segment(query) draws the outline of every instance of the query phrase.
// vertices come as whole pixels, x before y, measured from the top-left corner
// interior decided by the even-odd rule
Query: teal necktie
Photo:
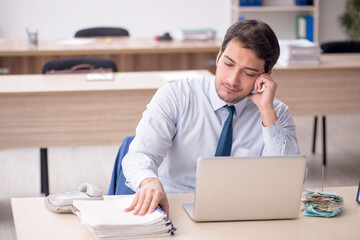
[[[219,139],[216,151],[215,156],[230,156],[231,152],[232,145],[233,131],[232,124],[233,118],[233,114],[235,110],[235,107],[231,105],[232,106],[225,105],[224,107],[228,110],[229,114],[228,117],[225,122]]]

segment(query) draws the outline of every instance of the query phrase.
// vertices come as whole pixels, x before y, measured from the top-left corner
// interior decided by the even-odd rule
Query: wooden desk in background
[[[288,220],[248,221],[220,222],[198,223],[193,222],[182,207],[182,203],[189,203],[193,202],[193,194],[169,194],[168,197],[170,205],[170,216],[177,230],[173,237],[165,238],[148,238],[151,239],[172,239],[176,240],[189,239],[205,240],[220,239],[224,240],[243,239],[264,240],[262,239],[290,240],[307,240],[316,239],[337,240],[341,239],[352,240],[359,239],[360,233],[359,223],[360,221],[360,205],[355,202],[357,187],[337,187],[335,188],[326,188],[325,191],[330,192],[338,192],[344,199],[344,208],[341,214],[332,218],[310,217],[302,216],[300,211],[298,219]],[[72,240],[85,240],[95,239],[91,232],[85,226],[81,224],[80,219],[75,214],[60,214],[51,212],[47,210],[44,202],[44,198],[12,198],[11,202],[17,238],[18,240],[43,239],[61,240],[65,239]],[[106,196],[105,199],[121,198],[123,196]]]
[[[114,81],[100,82],[87,82],[84,75],[10,75],[0,76],[0,148],[99,145],[120,145],[123,137],[134,134],[135,129],[143,111],[158,88],[165,83],[160,76],[161,72],[137,72],[135,73],[117,73]],[[360,54],[334,55],[322,55],[322,64],[315,66],[281,67],[277,66],[273,72],[273,76],[278,83],[277,98],[285,102],[290,107],[292,115],[360,114]],[[207,70],[201,74],[212,75]]]
[[[214,61],[217,55],[221,45],[221,41],[217,40],[211,41],[181,41],[177,40],[169,41],[156,41],[151,38],[107,37],[105,38],[91,38],[93,42],[85,44],[70,44],[70,40],[79,42],[85,39],[81,38],[65,40],[39,40],[39,45],[36,47],[29,47],[26,40],[12,40],[0,39],[0,68],[9,68],[9,74],[40,74],[44,63],[50,60],[67,57],[102,57],[112,59],[117,65],[119,72],[140,71],[186,70],[193,69],[206,69],[214,73],[215,69]]]
[[[45,148],[55,146],[115,145],[121,145],[122,140],[126,135],[135,135],[135,130],[144,110],[158,88],[165,84],[162,74],[181,74],[181,71],[172,71],[168,72],[151,72],[119,73],[115,74],[115,81],[86,81],[86,74],[52,75],[10,75],[0,76],[0,148],[11,148],[36,147]],[[210,72],[203,70],[201,71],[191,72],[199,75],[212,76]]]
[[[293,115],[331,115],[354,114],[360,114],[360,54],[355,54],[322,54],[320,65],[307,65],[289,66],[285,67],[276,65],[271,76],[274,78],[278,85],[276,97],[284,102],[289,106]]]

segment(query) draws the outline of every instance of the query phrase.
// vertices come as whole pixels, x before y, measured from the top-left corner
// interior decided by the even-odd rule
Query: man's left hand
[[[273,107],[273,102],[275,97],[275,93],[277,88],[277,83],[271,78],[269,74],[264,73],[259,76],[255,82],[254,89],[254,90],[258,90],[262,89],[263,84],[265,86],[265,90],[263,92],[254,94],[250,93],[248,96],[257,106],[261,115],[263,124],[266,127],[271,125],[275,125],[275,123],[277,119],[276,113]]]

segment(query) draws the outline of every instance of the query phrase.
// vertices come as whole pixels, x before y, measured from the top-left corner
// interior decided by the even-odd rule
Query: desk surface
[[[297,70],[304,69],[302,70],[323,69],[323,70],[330,69],[352,69],[356,68],[356,69],[360,68],[360,54],[358,53],[349,53],[345,54],[322,54],[320,57],[320,63],[318,64],[300,64],[284,66],[285,65],[277,64],[275,65],[274,69],[276,72],[276,69],[283,70]]]
[[[82,41],[82,38],[51,40],[39,40],[39,45],[35,47],[29,47],[27,40],[16,40],[0,39],[0,57],[5,56],[44,56],[49,55],[64,56],[78,54],[84,55],[105,54],[132,54],[137,53],[141,54],[152,53],[175,53],[188,52],[197,53],[213,51],[211,52],[218,52],[221,46],[222,40],[196,41],[182,41],[178,40],[166,41],[157,41],[151,38],[110,37],[88,38],[91,42],[84,44],[77,44],[77,41]],[[356,53],[348,54],[322,54],[320,65],[302,65],[286,66],[276,65],[275,68],[284,69],[291,69],[336,68],[360,68],[360,54]],[[69,44],[64,44],[67,40]],[[73,40],[73,44],[69,43]]]
[[[27,40],[14,40],[0,39],[0,68],[8,68],[11,74],[29,74],[40,73],[42,67],[45,62],[51,60],[61,57],[74,57],[84,56],[103,57],[112,59],[117,65],[120,72],[135,71],[185,70],[190,69],[207,69],[215,73],[215,68],[212,64],[221,46],[221,40],[199,41],[181,41],[177,40],[169,41],[156,41],[152,38],[108,37],[103,38],[88,38],[92,42],[85,44],[78,44],[75,42],[85,40],[80,38],[71,39],[47,40],[40,40],[38,46],[29,48]],[[325,54],[321,56],[321,63],[318,65],[302,65],[286,66],[276,65],[275,69],[289,70],[334,69],[349,69],[360,68],[360,54],[356,53],[352,54]],[[76,41],[71,44],[63,44],[67,42]]]
[[[35,47],[30,47],[26,40],[16,40],[0,39],[0,57],[11,56],[45,56],[49,55],[64,56],[78,54],[84,55],[105,54],[127,54],[176,53],[189,52],[194,53],[209,52],[218,52],[221,46],[222,40],[196,41],[182,41],[178,40],[166,41],[157,41],[152,38],[111,37],[101,37],[97,38],[86,38],[84,39],[92,41],[86,44],[77,44],[77,41],[82,42],[83,38],[64,39],[52,40],[39,40],[39,45]],[[347,54],[323,54],[319,65],[314,64],[310,65],[300,65],[282,66],[277,64],[274,69],[289,69],[344,68],[360,68],[360,53],[349,53]],[[69,41],[73,41],[72,45]],[[66,41],[70,44],[65,44]]]
[[[343,196],[345,204],[343,211],[339,216],[332,218],[308,217],[302,216],[300,211],[298,218],[293,220],[251,221],[196,223],[191,220],[183,209],[181,204],[192,202],[193,198],[193,194],[169,194],[170,208],[170,216],[177,230],[174,237],[162,239],[220,239],[224,240],[229,239],[295,239],[303,240],[316,239],[337,240],[341,239],[352,240],[359,239],[360,233],[359,223],[360,221],[360,206],[356,203],[355,199],[357,191],[357,187],[338,187],[336,188],[326,188],[325,191],[332,192],[336,192]],[[72,214],[59,214],[48,211],[45,206],[44,202],[44,198],[13,198],[11,201],[16,231],[18,240],[37,239],[39,240],[44,239],[74,239],[78,240],[85,239],[96,239],[85,226],[81,224],[79,218]],[[105,199],[116,198],[122,196],[112,196]]]
[[[0,39],[0,68],[4,68],[8,69],[10,74],[31,74],[40,73],[43,66],[46,62],[54,59],[68,57],[98,57],[112,59],[116,64],[119,72],[140,71],[184,70],[193,69],[207,69],[214,72],[215,68],[213,62],[216,57],[221,45],[221,41],[217,40],[201,41],[181,41],[177,40],[169,41],[156,41],[152,38],[112,37],[107,37],[103,38],[79,38],[56,40],[39,40],[38,46],[34,47],[29,47],[26,40],[14,40]],[[91,41],[86,44],[77,44],[81,41]]]
[[[26,75],[8,75],[0,76],[0,95],[11,94],[28,94],[64,92],[75,92],[118,91],[128,91],[135,90],[139,91],[144,90],[155,90],[155,91],[166,83],[166,79],[173,77],[175,80],[182,76],[185,78],[190,77],[213,76],[213,74],[205,70],[198,70],[194,71],[161,71],[139,72],[132,72],[114,73],[114,80],[92,81],[88,81],[86,78],[87,74],[50,74],[46,75],[42,74]]]
[[[167,53],[190,52],[218,51],[221,45],[221,40],[197,41],[182,41],[178,40],[166,41],[157,41],[152,38],[111,37],[100,37],[98,38],[85,38],[90,43],[83,44],[79,44],[84,38],[64,39],[60,40],[39,40],[38,46],[32,47],[28,45],[27,40],[14,40],[0,39],[0,56],[42,56],[58,54],[59,55],[67,55],[76,53],[76,52],[87,55],[96,54],[105,54],[126,53],[130,54],[137,53]]]

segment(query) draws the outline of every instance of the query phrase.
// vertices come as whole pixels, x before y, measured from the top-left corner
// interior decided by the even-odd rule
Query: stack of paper
[[[308,190],[303,193],[302,201],[305,205],[305,210],[303,213],[304,216],[313,216],[328,217],[332,217],[338,215],[342,211],[343,205],[343,199],[340,195],[333,193],[328,193],[316,191]]]
[[[286,66],[290,64],[319,64],[320,50],[318,44],[305,39],[301,39],[299,40],[279,40],[280,48],[280,52],[279,63]]]
[[[83,45],[92,43],[96,42],[96,40],[91,38],[71,38],[73,39],[69,39],[58,41],[57,44],[60,45]]]
[[[181,72],[165,72],[161,74],[160,75],[163,80],[167,83],[175,82],[176,81],[191,78],[199,78],[203,76],[204,75],[202,75],[196,71],[185,71]]]
[[[78,210],[75,212],[80,218],[82,223],[86,225],[95,236],[99,239],[123,239],[134,238],[171,236],[176,229],[173,227],[172,223],[167,214],[160,209],[157,209],[153,214],[147,214],[143,216],[135,215],[131,212],[126,212],[123,210],[131,204],[133,197],[133,195],[126,198],[118,200],[94,201],[88,201],[80,200],[74,201],[73,205]]]
[[[188,30],[183,30],[181,31],[182,37],[181,35],[182,40],[211,40],[215,39],[216,35],[216,31],[212,29],[186,29]]]

